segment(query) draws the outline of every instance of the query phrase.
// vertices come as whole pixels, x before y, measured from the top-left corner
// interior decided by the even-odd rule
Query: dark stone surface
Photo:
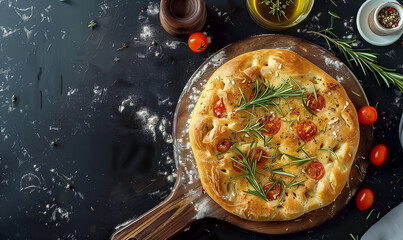
[[[256,25],[248,14],[244,0],[207,1],[207,22],[204,30],[213,40],[207,50],[200,54],[194,54],[187,48],[186,39],[177,39],[166,33],[160,25],[157,11],[159,2],[121,0],[85,1],[68,0],[61,2],[54,0],[0,0],[0,239],[108,239],[116,225],[140,215],[159,203],[169,194],[174,182],[175,165],[173,161],[172,144],[169,143],[175,106],[183,87],[191,75],[206,58],[227,44],[258,34],[271,33]],[[375,142],[388,144],[390,155],[388,162],[380,167],[371,166],[362,185],[373,189],[375,193],[374,211],[369,219],[365,220],[369,211],[359,212],[353,200],[334,218],[317,228],[298,234],[282,237],[280,239],[349,239],[349,233],[361,235],[376,221],[378,212],[382,216],[403,200],[403,181],[396,183],[403,173],[402,152],[398,139],[398,125],[402,110],[401,94],[393,88],[379,87],[373,75],[365,76],[357,67],[352,70],[360,81],[372,105],[378,104],[379,120],[375,125]],[[336,0],[338,8],[326,0],[316,2],[311,13],[305,21],[282,33],[300,37],[325,47],[325,41],[308,34],[303,30],[323,28],[329,25],[329,10],[338,13],[344,20],[336,20],[334,31],[341,37],[351,37],[359,41],[358,48],[370,48],[379,55],[379,61],[382,65],[403,71],[403,48],[399,41],[388,47],[369,46],[359,35],[354,21],[359,7],[364,1]],[[178,235],[175,239],[279,239],[243,231],[228,224],[209,219],[204,219],[192,225],[190,229]],[[66,189],[61,176],[65,177],[74,189]],[[87,26],[92,19],[98,23],[92,31]],[[125,43],[130,46],[121,52],[115,50]],[[17,102],[11,103],[12,94],[17,96]],[[148,27],[152,34],[143,31]],[[49,145],[54,140],[58,146]],[[115,57],[121,58],[119,62],[114,61]]]

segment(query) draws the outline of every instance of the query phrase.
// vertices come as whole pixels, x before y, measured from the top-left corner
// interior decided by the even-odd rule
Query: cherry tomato
[[[259,120],[260,123],[263,124],[266,131],[262,131],[263,134],[270,136],[272,136],[278,133],[281,127],[281,120],[274,114],[269,115],[271,116],[266,116]]]
[[[207,38],[203,33],[199,32],[192,33],[188,40],[188,45],[191,50],[196,53],[199,53],[203,51],[207,48],[208,42]]]
[[[255,152],[255,156],[254,154],[252,159],[252,155],[254,150],[251,150],[248,156],[248,159],[253,161],[257,161],[257,164],[264,164],[262,163],[266,162],[267,158],[264,158],[268,156],[267,152],[262,148],[258,147]]]
[[[237,157],[237,163],[236,161],[232,161],[232,165],[233,169],[237,172],[241,172],[246,168],[242,165],[238,163],[239,162],[243,162],[243,159],[241,157]]]
[[[357,208],[360,210],[364,210],[369,209],[372,205],[374,201],[374,196],[373,191],[367,188],[364,188],[357,194],[356,201]]]
[[[267,195],[266,195],[269,201],[275,200],[279,198],[281,194],[281,185],[278,183],[277,183],[268,191]],[[263,186],[263,190],[266,192],[273,184],[273,182],[268,182]]]
[[[322,110],[325,104],[325,100],[323,96],[319,94],[317,94],[317,101],[314,94],[312,94],[308,97],[307,102],[307,104],[308,108],[314,112],[318,113],[319,112]]]
[[[222,99],[219,99],[214,105],[214,115],[218,118],[222,118],[223,116],[223,114],[226,110],[225,106]]]
[[[226,152],[230,149],[231,145],[231,142],[229,138],[224,138],[226,139],[222,139],[217,145],[217,150],[220,152]]]
[[[378,116],[377,111],[374,107],[370,106],[363,106],[358,112],[359,122],[365,125],[370,125],[376,122]]]
[[[307,167],[306,171],[309,177],[313,179],[317,180],[321,179],[324,175],[325,174],[325,170],[323,164],[318,161],[311,161]]]
[[[384,164],[387,159],[388,155],[388,149],[385,145],[381,144],[379,144],[373,148],[371,152],[370,159],[373,164],[377,166]]]
[[[303,141],[307,142],[311,140],[316,136],[317,130],[317,126],[312,122],[308,120],[305,120],[298,122],[296,129],[298,135]]]

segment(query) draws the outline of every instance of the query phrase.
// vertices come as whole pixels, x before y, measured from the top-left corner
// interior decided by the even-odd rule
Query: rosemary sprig
[[[360,67],[364,74],[366,75],[371,71],[380,86],[380,79],[382,79],[387,87],[390,87],[390,85],[396,85],[403,93],[403,75],[399,73],[394,69],[390,69],[377,64],[377,54],[368,52],[368,49],[353,49],[351,45],[356,40],[349,40],[339,39],[336,34],[332,33],[333,27],[334,17],[332,14],[331,19],[331,25],[327,28],[320,31],[308,31],[307,33],[316,35],[324,38],[331,50],[333,45],[343,54],[348,63],[351,68],[353,68],[352,63],[355,63],[355,65]]]
[[[318,151],[328,151],[331,155],[335,156],[336,160],[338,160],[338,158],[337,154],[333,151],[329,149],[318,149]]]
[[[260,132],[263,131],[263,132],[266,131],[267,133],[267,129],[258,121],[254,123],[252,123],[252,114],[247,124],[243,129],[236,132],[244,132],[253,137],[263,139],[261,140],[265,141],[265,136]]]
[[[257,142],[252,142],[248,150],[246,155],[240,150],[235,146],[233,151],[237,154],[243,159],[239,160],[235,157],[231,157],[231,160],[234,161],[240,165],[241,167],[235,166],[237,167],[245,173],[241,175],[236,178],[243,177],[245,177],[251,186],[252,186],[253,190],[249,189],[243,192],[247,193],[252,194],[263,199],[263,200],[268,201],[267,194],[267,193],[270,189],[270,188],[266,191],[264,191],[262,184],[257,182],[256,177],[256,165],[260,158],[261,158],[261,154],[259,157],[257,161],[249,161],[248,156],[251,156],[251,159],[253,159],[256,153],[257,146]],[[234,177],[233,180],[235,179]]]
[[[253,137],[262,139],[265,147],[273,138],[273,136],[266,138],[266,136],[261,132],[267,132],[267,129],[258,121],[254,123],[252,123],[252,116],[251,114],[248,122],[244,129],[243,129],[236,132],[244,132]]]
[[[284,3],[279,0],[265,0],[261,2],[260,3],[260,4],[264,4],[268,6],[269,6],[270,10],[269,14],[276,15],[279,22],[281,21],[280,18],[283,17],[288,20],[284,10],[292,3],[294,6],[295,4],[292,0],[288,0],[284,2]]]
[[[238,90],[241,92],[241,100],[240,104],[237,109],[237,111],[242,110],[244,111],[250,108],[257,107],[261,107],[269,111],[266,106],[273,105],[272,101],[277,98],[285,99],[293,96],[298,97],[303,96],[305,89],[301,88],[298,84],[296,84],[297,88],[291,83],[292,78],[285,80],[279,87],[270,86],[266,87],[264,83],[259,84],[256,80],[255,93],[252,99],[251,98],[249,102],[241,89]]]
[[[281,167],[287,166],[291,166],[295,165],[296,166],[300,166],[310,161],[316,157],[299,158],[285,153],[283,154],[291,160],[293,160],[288,163],[287,163]]]

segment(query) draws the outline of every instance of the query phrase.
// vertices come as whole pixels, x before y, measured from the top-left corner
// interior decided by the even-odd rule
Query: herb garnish
[[[326,151],[330,152],[331,155],[335,156],[335,157],[338,161],[338,157],[337,154],[333,151],[329,149],[318,149],[318,151]]]
[[[392,84],[396,86],[403,92],[403,75],[399,73],[394,69],[389,69],[377,64],[377,54],[368,52],[369,49],[353,49],[351,44],[355,42],[355,40],[349,40],[339,39],[333,31],[334,16],[335,15],[331,14],[331,24],[328,28],[318,31],[309,31],[306,33],[314,34],[318,36],[323,37],[326,41],[330,50],[334,46],[343,54],[348,63],[351,69],[353,68],[352,63],[353,61],[357,67],[358,65],[366,76],[370,71],[373,74],[379,85],[380,85],[380,79],[382,79],[388,88]],[[331,36],[335,38],[329,37]]]
[[[361,95],[353,91],[351,91],[352,93],[359,97],[361,97]]]
[[[13,102],[11,103],[15,103],[17,100],[17,96],[16,95],[12,95],[11,101]]]
[[[302,95],[301,98],[304,108],[312,115],[317,116],[314,112],[310,109],[309,108],[305,102],[304,98]]]
[[[374,210],[373,208],[369,213],[366,218],[366,220],[368,220]]]
[[[267,129],[258,121],[256,123],[252,124],[252,116],[249,121],[245,127],[244,128],[244,129],[237,131],[239,132],[243,132],[247,133],[247,134],[257,138],[261,138],[263,141],[265,138],[265,136],[259,131],[266,131],[267,133]]]
[[[296,84],[297,88],[291,83],[292,77],[284,81],[281,85],[277,87],[271,86],[266,87],[264,83],[259,84],[257,80],[256,83],[255,90],[255,94],[249,102],[243,92],[239,87],[242,97],[240,104],[237,109],[237,111],[240,110],[244,111],[250,108],[257,107],[261,107],[267,110],[269,109],[265,106],[273,106],[278,105],[271,102],[275,99],[280,98],[285,99],[289,97],[295,96],[296,97],[303,96],[305,89],[300,87],[294,80],[295,85]]]
[[[88,28],[90,28],[91,30],[95,30],[94,29],[97,24],[94,20],[91,20],[88,26]]]
[[[116,57],[114,59],[115,63],[116,62],[120,61],[120,58]]]
[[[269,14],[276,15],[279,22],[281,21],[279,17],[283,17],[288,20],[284,10],[292,3],[294,6],[295,4],[292,0],[288,0],[283,3],[284,2],[280,2],[280,0],[265,0],[261,2],[260,3],[260,4],[264,4],[268,6],[269,6],[270,10]]]
[[[257,146],[257,142],[252,142],[248,150],[246,155],[234,145],[234,152],[238,154],[242,159],[240,160],[235,157],[231,157],[231,160],[235,162],[240,165],[240,167],[236,166],[245,173],[241,175],[233,178],[233,180],[238,178],[245,177],[249,183],[253,188],[253,190],[249,189],[243,192],[247,193],[252,194],[261,198],[266,201],[268,201],[267,194],[271,187],[266,191],[264,191],[262,184],[257,182],[256,177],[256,165],[262,156],[260,155],[256,161],[249,161],[248,156],[251,156],[253,160],[256,153]]]
[[[349,236],[354,240],[359,240],[358,235],[354,236],[351,232]]]
[[[284,153],[285,156],[292,160],[292,161],[282,166],[282,167],[287,166],[297,166],[297,167],[302,165],[310,161],[316,157],[309,157],[309,156],[306,158],[301,158],[289,155],[289,154]]]

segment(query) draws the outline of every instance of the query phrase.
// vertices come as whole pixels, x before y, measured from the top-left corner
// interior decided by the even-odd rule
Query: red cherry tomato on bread
[[[296,129],[298,135],[303,141],[307,142],[311,140],[316,136],[317,132],[317,126],[312,122],[308,120],[303,120],[298,122]]]
[[[324,175],[325,174],[325,170],[323,164],[318,161],[311,161],[307,167],[306,171],[309,177],[313,179],[317,180],[321,179]]]
[[[196,53],[199,53],[203,51],[207,48],[208,42],[207,38],[203,33],[199,32],[192,33],[188,40],[188,45],[191,50]]]
[[[249,161],[257,161],[257,164],[264,164],[262,163],[266,162],[267,158],[264,158],[268,156],[267,152],[262,148],[258,147],[256,150],[252,150],[249,154],[248,157]],[[253,152],[255,151],[255,154],[253,155]],[[252,154],[253,156],[252,158]]]
[[[266,192],[271,186],[271,188],[267,193],[267,195],[266,195],[269,201],[276,200],[280,195],[282,191],[281,187],[282,186],[278,183],[274,185],[273,186],[273,182],[269,182],[264,185],[263,190]]]
[[[231,142],[229,138],[224,138],[226,139],[222,139],[217,145],[217,150],[220,152],[226,152],[230,149],[231,145]]]
[[[319,113],[323,108],[325,104],[325,100],[323,96],[319,94],[317,94],[317,99],[316,99],[314,94],[312,94],[308,97],[307,102],[307,104],[308,108],[314,112]]]
[[[357,208],[360,210],[365,210],[369,209],[372,205],[374,201],[374,196],[373,191],[367,188],[364,188],[357,194],[356,201]]]
[[[371,152],[370,159],[373,164],[377,166],[384,164],[387,159],[388,155],[388,149],[385,145],[381,144],[379,144],[373,148]]]
[[[275,114],[272,114],[264,117],[258,121],[263,125],[265,130],[261,132],[264,134],[270,136],[272,136],[278,133],[281,127],[281,120]]]
[[[213,109],[214,110],[214,114],[217,118],[221,118],[224,117],[223,114],[226,110],[225,106],[222,99],[220,99],[216,102],[215,103]]]
[[[376,122],[378,116],[377,111],[374,107],[370,106],[363,106],[358,112],[359,122],[365,125],[370,125]]]

